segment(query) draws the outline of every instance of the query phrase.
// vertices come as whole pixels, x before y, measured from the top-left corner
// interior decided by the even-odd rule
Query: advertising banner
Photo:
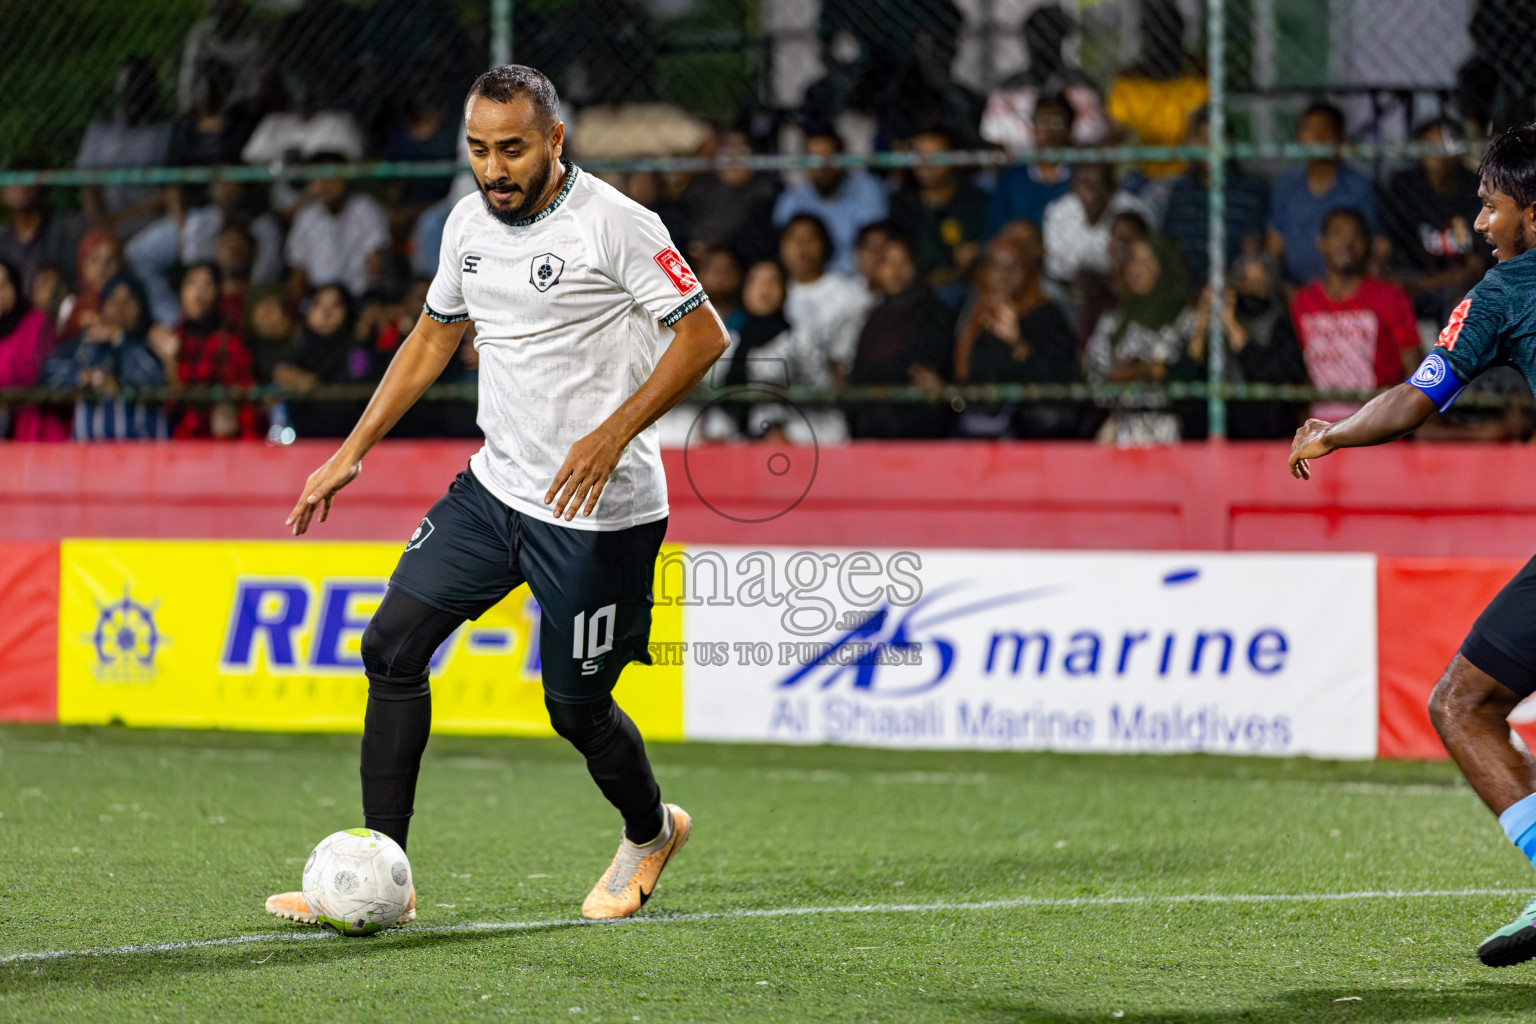
[[[56,720],[57,638],[59,589],[58,545],[50,542],[0,542],[0,721],[52,722]]]
[[[296,731],[360,731],[367,690],[359,653],[361,636],[400,553],[398,544],[299,542],[64,541],[59,555],[58,720],[64,722]],[[433,728],[440,732],[550,734],[539,677],[538,609],[525,586],[451,636],[433,658]],[[681,667],[630,665],[615,695],[649,737],[681,740]],[[652,640],[665,644],[681,640],[681,606],[655,609]]]
[[[657,603],[685,609],[685,732],[688,738],[918,747],[1121,752],[1195,752],[1367,759],[1376,755],[1377,711],[1375,556],[1012,552],[692,548],[672,554],[658,575]]]

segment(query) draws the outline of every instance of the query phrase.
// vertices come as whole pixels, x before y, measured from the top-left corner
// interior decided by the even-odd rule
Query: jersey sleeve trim
[[[666,327],[672,327],[685,315],[704,303],[708,298],[705,292],[701,291],[688,299],[665,316],[659,321]]]
[[[469,317],[467,312],[459,314],[449,314],[441,313],[433,309],[430,305],[424,304],[423,308],[423,312],[432,319],[437,322],[444,324],[449,324],[466,321]]]
[[[1423,360],[1409,381],[1434,402],[1438,411],[1443,413],[1448,410],[1467,385],[1461,381],[1442,353],[1438,351],[1431,351]]]

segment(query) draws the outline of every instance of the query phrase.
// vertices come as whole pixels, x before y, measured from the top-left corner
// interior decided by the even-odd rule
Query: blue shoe
[[[1477,954],[1483,964],[1492,967],[1503,967],[1517,965],[1536,958],[1536,899],[1535,897],[1513,921],[1488,936],[1478,948]]]

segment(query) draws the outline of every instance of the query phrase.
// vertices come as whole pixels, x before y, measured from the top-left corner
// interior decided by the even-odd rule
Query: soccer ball
[[[303,871],[302,888],[305,900],[316,913],[319,923],[345,935],[367,935],[384,930],[394,924],[404,912],[412,891],[411,869],[404,850],[386,835],[364,827],[335,832],[321,841],[310,854]]]

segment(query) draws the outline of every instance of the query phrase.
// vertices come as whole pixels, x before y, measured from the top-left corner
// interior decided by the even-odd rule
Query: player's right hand
[[[361,470],[361,460],[339,452],[310,475],[298,501],[285,522],[292,530],[294,537],[306,532],[315,511],[319,509],[321,523],[327,519],[334,495],[358,476]]]
[[[1294,438],[1289,462],[1292,475],[1297,479],[1310,480],[1309,460],[1325,456],[1335,450],[1335,446],[1326,440],[1326,431],[1332,424],[1324,420],[1312,418],[1307,420],[1298,430]]]

